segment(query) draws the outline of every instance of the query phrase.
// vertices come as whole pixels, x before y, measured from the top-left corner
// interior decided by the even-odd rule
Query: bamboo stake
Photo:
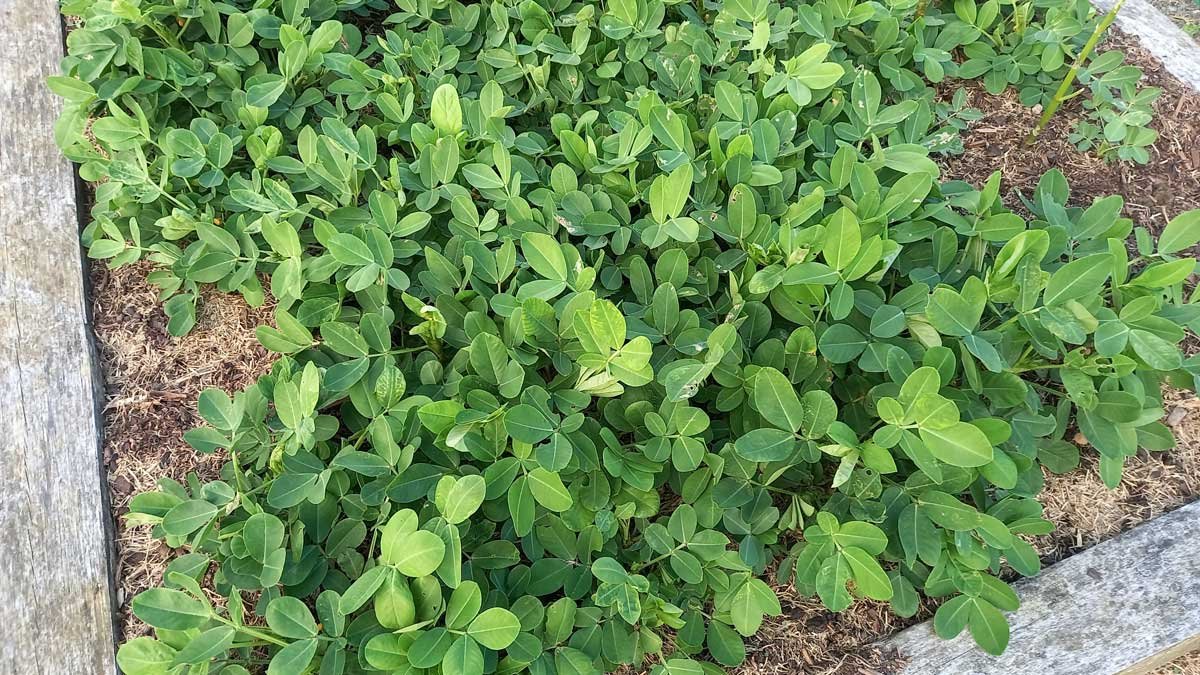
[[[1071,66],[1052,99],[1048,104],[1039,119],[1035,127],[1026,138],[1026,143],[1032,145],[1036,138],[1045,128],[1052,117],[1064,101],[1072,97],[1068,92],[1074,83],[1079,70],[1088,58],[1103,35],[1114,21],[1125,0],[1118,0],[1111,10],[1106,13],[1073,61]]]

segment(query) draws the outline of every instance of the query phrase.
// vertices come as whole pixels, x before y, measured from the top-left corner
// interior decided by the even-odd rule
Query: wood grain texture
[[[1160,61],[1168,72],[1195,90],[1200,91],[1200,44],[1184,33],[1174,22],[1146,0],[1127,0],[1115,19],[1114,25],[1123,32],[1136,37],[1142,46]],[[1118,0],[1091,0],[1093,5],[1102,12],[1108,12]]]
[[[62,53],[62,26],[56,0],[0,0],[0,451],[0,674],[115,673],[114,628],[110,576],[110,519],[103,492],[95,384],[79,242],[75,175],[54,144],[52,128],[61,106],[45,85],[46,77],[57,73]]]
[[[1023,606],[1009,615],[1013,639],[1004,655],[993,657],[976,648],[967,632],[948,642],[934,636],[930,621],[907,630],[884,643],[908,659],[902,675],[1047,675],[1109,675],[1122,672],[1145,672],[1161,655],[1200,636],[1200,558],[1196,554],[1196,542],[1200,540],[1200,502],[1195,502],[1047,568],[1041,575],[1015,584]]]

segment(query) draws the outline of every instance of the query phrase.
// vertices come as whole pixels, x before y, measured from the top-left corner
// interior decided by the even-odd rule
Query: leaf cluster
[[[1122,215],[1118,196],[1074,206],[1061,173],[1050,171],[1017,213],[1001,203],[998,174],[980,188],[941,179],[936,155],[954,150],[968,112],[960,99],[940,104],[928,84],[961,77],[1043,93],[1094,19],[1082,1],[1028,4],[738,0],[721,2],[368,0],[73,0],[64,11],[82,17],[54,88],[68,100],[57,139],[97,188],[88,253],[116,265],[154,260],[173,334],[190,330],[201,285],[278,307],[257,339],[280,357],[270,373],[242,392],[205,391],[197,405],[207,424],[185,436],[199,452],[228,452],[219,480],[172,482],[133,498],[128,519],[187,552],[171,564],[163,585],[135,597],[132,612],[156,631],[120,647],[125,673],[520,673],[602,673],[661,654],[656,673],[701,673],[743,662],[746,639],[781,609],[766,570],[839,611],[863,596],[913,614],[920,595],[949,597],[936,617],[939,634],[969,631],[987,651],[1002,651],[1016,597],[998,577],[1005,567],[1036,574],[1039,558],[1023,537],[1050,530],[1036,499],[1044,473],[1076,465],[1075,425],[1099,452],[1105,481],[1116,482],[1125,457],[1174,442],[1161,418],[1160,381],[1190,384],[1198,366],[1177,348],[1200,314],[1184,285],[1197,264],[1185,253],[1200,240],[1200,210],[1179,215],[1156,242]],[[226,600],[213,605],[202,580]]]

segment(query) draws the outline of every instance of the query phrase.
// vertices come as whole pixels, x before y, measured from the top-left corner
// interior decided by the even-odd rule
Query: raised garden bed
[[[181,480],[194,470],[203,480],[217,477],[223,454],[198,458],[182,441],[182,434],[198,422],[193,403],[200,390],[211,385],[237,391],[268,370],[274,357],[261,349],[253,336],[256,325],[271,323],[271,304],[249,309],[239,298],[201,289],[196,328],[183,338],[170,337],[155,290],[146,283],[147,265],[112,270],[92,269],[95,325],[109,390],[104,416],[107,431],[104,452],[114,513],[124,516],[130,497],[151,488],[161,476]],[[1156,105],[1155,127],[1161,133],[1146,167],[1108,164],[1075,150],[1065,136],[1078,109],[1069,106],[1052,122],[1033,151],[1014,140],[1013,130],[1031,127],[1037,115],[1010,96],[994,96],[969,88],[966,103],[984,114],[963,136],[968,153],[944,163],[943,181],[957,179],[980,185],[993,170],[1002,170],[1005,196],[1028,195],[1045,169],[1057,166],[1072,181],[1072,203],[1086,205],[1095,197],[1113,193],[1126,196],[1126,214],[1157,234],[1170,218],[1194,205],[1200,195],[1197,98],[1125,43],[1134,63],[1148,72],[1148,83],[1166,89]],[[1200,489],[1194,426],[1190,397],[1168,393],[1169,422],[1183,445],[1172,453],[1141,454],[1127,461],[1120,489],[1101,492],[1095,459],[1086,452],[1080,469],[1049,479],[1044,496],[1048,518],[1059,526],[1058,533],[1034,541],[1039,554],[1049,563],[1195,497]],[[749,646],[742,672],[851,672],[898,667],[895,656],[871,643],[910,622],[896,619],[883,604],[860,601],[844,614],[834,615],[786,586],[777,586],[784,617],[770,618]],[[117,601],[121,608],[121,633],[124,640],[150,633],[127,609],[133,594],[162,583],[164,564],[176,554],[149,535],[147,527],[120,526],[117,536]],[[915,618],[926,616],[931,606],[920,609]]]

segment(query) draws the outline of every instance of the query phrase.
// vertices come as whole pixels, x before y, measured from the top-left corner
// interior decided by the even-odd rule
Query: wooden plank
[[[989,675],[1002,672],[1008,675],[1108,675],[1125,671],[1144,673],[1159,655],[1185,647],[1200,635],[1200,559],[1194,546],[1200,539],[1200,502],[1195,502],[1051,566],[1040,575],[1015,584],[1023,607],[1009,615],[1013,636],[1005,654],[991,657],[975,647],[968,633],[946,642],[934,635],[930,622],[909,629],[884,643],[909,660],[901,671],[902,675]]]
[[[54,144],[52,128],[61,106],[45,85],[46,76],[57,74],[64,34],[56,0],[0,0],[0,451],[0,628],[0,673],[115,673],[114,617],[110,571],[111,522],[103,490],[95,384],[78,229],[75,176]]]
[[[1167,71],[1192,88],[1200,92],[1200,45],[1183,31],[1169,18],[1147,0],[1126,0],[1114,23],[1115,27],[1125,33],[1136,37],[1141,45],[1161,62]],[[1093,5],[1102,12],[1108,12],[1118,0],[1091,0]]]

